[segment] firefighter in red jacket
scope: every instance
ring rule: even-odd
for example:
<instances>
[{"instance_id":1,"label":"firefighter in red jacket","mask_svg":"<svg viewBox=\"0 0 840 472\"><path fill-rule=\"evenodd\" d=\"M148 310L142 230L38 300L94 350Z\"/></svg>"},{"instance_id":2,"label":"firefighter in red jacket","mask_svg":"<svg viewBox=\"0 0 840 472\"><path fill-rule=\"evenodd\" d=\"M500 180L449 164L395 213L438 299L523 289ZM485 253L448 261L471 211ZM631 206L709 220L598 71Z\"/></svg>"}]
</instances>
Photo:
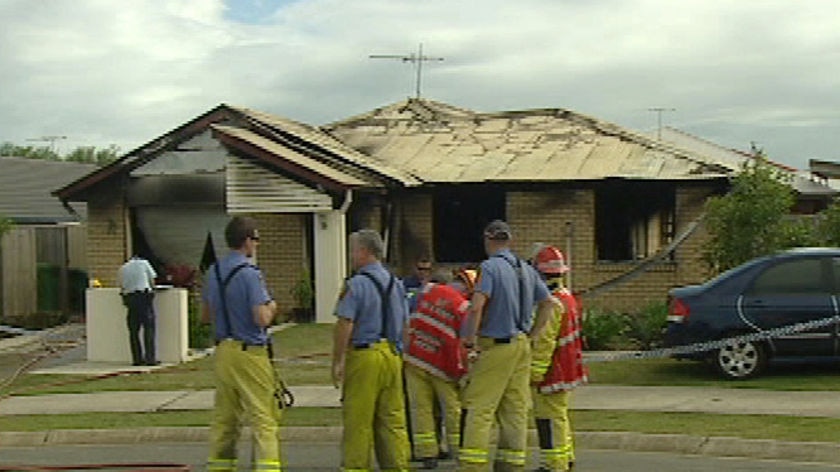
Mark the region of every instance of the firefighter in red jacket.
<instances>
[{"instance_id":1,"label":"firefighter in red jacket","mask_svg":"<svg viewBox=\"0 0 840 472\"><path fill-rule=\"evenodd\" d=\"M555 311L541 337L536 340L532 353L531 377L533 402L540 449L540 471L570 471L575 460L571 425L568 414L569 396L572 389L587 382L588 374L582 358L581 321L581 308L577 300L564 285L563 276L570 270L561 251L553 246L545 246L536 255L534 264L544 278L553 296L562 301L566 312Z\"/></svg>"},{"instance_id":2,"label":"firefighter in red jacket","mask_svg":"<svg viewBox=\"0 0 840 472\"><path fill-rule=\"evenodd\" d=\"M417 308L411 315L406 337L405 370L409 399L414 411L412 430L416 457L423 462L423 469L435 469L440 454L433 413L436 401L441 401L449 453L454 456L460 433L460 407L458 381L466 372L467 357L459 336L462 321L466 315L469 303L464 294L454 287L443 283L444 275L437 273L433 280L439 283L426 284L418 295Z\"/></svg>"}]
</instances>

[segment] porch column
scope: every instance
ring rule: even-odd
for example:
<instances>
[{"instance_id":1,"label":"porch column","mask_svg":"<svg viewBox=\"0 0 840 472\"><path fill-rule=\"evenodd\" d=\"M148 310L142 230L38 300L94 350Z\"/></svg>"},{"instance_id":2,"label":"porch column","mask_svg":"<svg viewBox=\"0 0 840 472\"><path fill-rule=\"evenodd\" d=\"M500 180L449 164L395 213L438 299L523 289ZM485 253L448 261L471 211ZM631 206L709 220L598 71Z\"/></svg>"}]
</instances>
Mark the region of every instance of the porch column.
<instances>
[{"instance_id":1,"label":"porch column","mask_svg":"<svg viewBox=\"0 0 840 472\"><path fill-rule=\"evenodd\" d=\"M333 314L344 279L347 273L346 260L346 216L339 210L314 213L313 223L314 247L314 274L316 323L331 323L335 321Z\"/></svg>"}]
</instances>

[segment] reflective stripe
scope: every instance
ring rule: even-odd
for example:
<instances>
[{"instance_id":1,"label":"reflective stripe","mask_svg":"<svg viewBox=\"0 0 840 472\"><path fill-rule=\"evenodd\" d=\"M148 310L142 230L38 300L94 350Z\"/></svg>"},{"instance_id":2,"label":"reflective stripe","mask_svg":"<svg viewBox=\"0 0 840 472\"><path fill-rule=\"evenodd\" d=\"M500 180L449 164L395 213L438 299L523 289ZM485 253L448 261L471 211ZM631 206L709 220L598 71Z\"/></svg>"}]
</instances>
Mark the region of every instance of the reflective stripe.
<instances>
[{"instance_id":1,"label":"reflective stripe","mask_svg":"<svg viewBox=\"0 0 840 472\"><path fill-rule=\"evenodd\" d=\"M488 450L478 449L461 449L459 452L459 459L461 462L473 464L485 464L489 462L488 454Z\"/></svg>"},{"instance_id":2,"label":"reflective stripe","mask_svg":"<svg viewBox=\"0 0 840 472\"><path fill-rule=\"evenodd\" d=\"M370 472L370 470L365 468L342 468L342 471L347 472Z\"/></svg>"},{"instance_id":3,"label":"reflective stripe","mask_svg":"<svg viewBox=\"0 0 840 472\"><path fill-rule=\"evenodd\" d=\"M438 377L446 380L453 381L453 379L449 376L442 370L435 366L423 360L411 355L410 353L406 353L404 357L405 362L406 362L428 372L429 373Z\"/></svg>"},{"instance_id":4,"label":"reflective stripe","mask_svg":"<svg viewBox=\"0 0 840 472\"><path fill-rule=\"evenodd\" d=\"M258 460L255 470L264 471L271 471L282 472L282 467L280 461L268 460Z\"/></svg>"},{"instance_id":5,"label":"reflective stripe","mask_svg":"<svg viewBox=\"0 0 840 472\"><path fill-rule=\"evenodd\" d=\"M501 462L505 462L517 466L524 466L526 462L526 452L523 450L499 449L497 452L497 460Z\"/></svg>"},{"instance_id":6,"label":"reflective stripe","mask_svg":"<svg viewBox=\"0 0 840 472\"><path fill-rule=\"evenodd\" d=\"M416 443L422 445L437 445L437 438L435 433L415 433L414 438Z\"/></svg>"},{"instance_id":7,"label":"reflective stripe","mask_svg":"<svg viewBox=\"0 0 840 472\"><path fill-rule=\"evenodd\" d=\"M452 327L445 324L439 320L432 317L426 314L421 312L417 312L414 316L419 320L429 324L440 330L449 337L454 338L458 337L458 334Z\"/></svg>"},{"instance_id":8,"label":"reflective stripe","mask_svg":"<svg viewBox=\"0 0 840 472\"><path fill-rule=\"evenodd\" d=\"M236 459L209 459L207 463L207 471L220 472L232 471L236 470L237 463Z\"/></svg>"}]
</instances>

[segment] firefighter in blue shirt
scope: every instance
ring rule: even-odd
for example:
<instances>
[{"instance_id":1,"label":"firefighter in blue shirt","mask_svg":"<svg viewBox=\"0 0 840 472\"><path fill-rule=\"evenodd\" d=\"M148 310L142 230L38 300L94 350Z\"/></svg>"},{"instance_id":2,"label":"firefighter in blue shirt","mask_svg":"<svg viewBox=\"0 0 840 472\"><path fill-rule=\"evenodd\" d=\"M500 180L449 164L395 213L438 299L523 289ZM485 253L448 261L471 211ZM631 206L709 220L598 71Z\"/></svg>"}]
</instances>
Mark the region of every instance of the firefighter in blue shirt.
<instances>
[{"instance_id":1,"label":"firefighter in blue shirt","mask_svg":"<svg viewBox=\"0 0 840 472\"><path fill-rule=\"evenodd\" d=\"M350 247L356 275L349 279L337 307L333 357L333 378L335 385L343 387L343 414L342 465L344 471L372 471L370 452L373 447L381 471L408 471L410 455L403 392L401 353L403 329L409 317L404 285L380 263L383 252L383 243L379 234L371 230L362 230L350 235Z\"/></svg>"},{"instance_id":2,"label":"firefighter in blue shirt","mask_svg":"<svg viewBox=\"0 0 840 472\"><path fill-rule=\"evenodd\" d=\"M499 437L495 460L497 471L521 471L525 468L528 413L531 404L529 378L531 356L529 334L533 338L539 335L556 303L539 275L531 266L517 258L510 250L512 232L506 223L498 220L490 223L484 231L485 249L489 257L481 265L463 338L465 344L477 359L471 367L462 396L462 429L458 471L490 471L490 431L496 419L499 425ZM532 324L532 313L536 305L539 315L536 322Z\"/></svg>"},{"instance_id":3,"label":"firefighter in blue shirt","mask_svg":"<svg viewBox=\"0 0 840 472\"><path fill-rule=\"evenodd\" d=\"M259 269L250 262L255 253L259 240L256 224L252 218L235 217L226 225L225 236L231 252L209 269L203 292L203 321L214 320L216 341L215 362L216 391L208 470L212 472L237 471L236 450L240 421L244 413L253 433L255 448L254 470L282 472L282 459L279 441L279 423L281 412L277 394L279 383L271 363L269 341L266 327L272 323L277 311L277 306L268 293Z\"/></svg>"}]
</instances>

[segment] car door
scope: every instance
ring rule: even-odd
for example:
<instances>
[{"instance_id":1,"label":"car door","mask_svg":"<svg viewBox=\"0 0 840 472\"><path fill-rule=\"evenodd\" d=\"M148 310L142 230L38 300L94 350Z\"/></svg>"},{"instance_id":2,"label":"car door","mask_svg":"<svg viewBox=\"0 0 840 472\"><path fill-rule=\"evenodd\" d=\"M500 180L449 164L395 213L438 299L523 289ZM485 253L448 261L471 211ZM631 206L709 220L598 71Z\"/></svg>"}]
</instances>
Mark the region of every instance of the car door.
<instances>
[{"instance_id":1,"label":"car door","mask_svg":"<svg viewBox=\"0 0 840 472\"><path fill-rule=\"evenodd\" d=\"M758 274L743 296L742 305L743 315L748 323L763 330L767 330L834 316L833 283L831 279L831 260L827 257L803 257L786 259L770 265ZM821 328L772 338L776 355L801 356L826 356L834 354L835 334L835 327L831 325Z\"/></svg>"}]
</instances>

